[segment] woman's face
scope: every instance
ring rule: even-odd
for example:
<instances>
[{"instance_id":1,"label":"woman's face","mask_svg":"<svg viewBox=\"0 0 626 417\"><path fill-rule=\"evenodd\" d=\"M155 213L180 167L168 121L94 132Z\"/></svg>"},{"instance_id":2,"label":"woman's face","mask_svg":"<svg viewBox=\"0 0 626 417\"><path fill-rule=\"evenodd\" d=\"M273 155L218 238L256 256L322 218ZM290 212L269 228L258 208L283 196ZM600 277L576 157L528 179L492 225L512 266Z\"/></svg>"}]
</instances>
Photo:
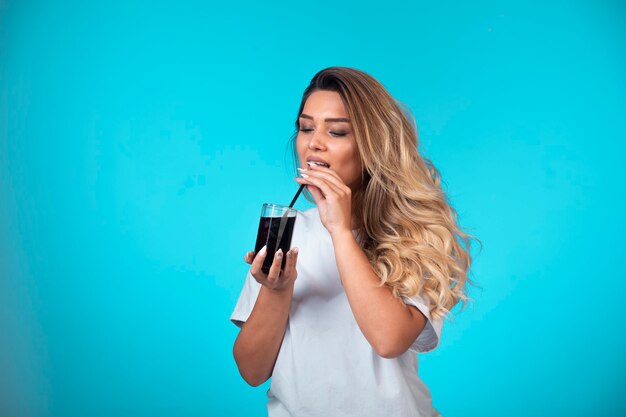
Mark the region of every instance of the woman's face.
<instances>
[{"instance_id":1,"label":"woman's face","mask_svg":"<svg viewBox=\"0 0 626 417\"><path fill-rule=\"evenodd\" d=\"M353 192L359 189L361 185L362 166L358 152L356 141L353 133L351 121L339 93L332 91L315 91L309 96L299 117L299 130L296 140L296 144L301 166L307 168L307 161L317 161L326 163L331 170L335 171L345 184L349 186Z\"/></svg>"}]
</instances>

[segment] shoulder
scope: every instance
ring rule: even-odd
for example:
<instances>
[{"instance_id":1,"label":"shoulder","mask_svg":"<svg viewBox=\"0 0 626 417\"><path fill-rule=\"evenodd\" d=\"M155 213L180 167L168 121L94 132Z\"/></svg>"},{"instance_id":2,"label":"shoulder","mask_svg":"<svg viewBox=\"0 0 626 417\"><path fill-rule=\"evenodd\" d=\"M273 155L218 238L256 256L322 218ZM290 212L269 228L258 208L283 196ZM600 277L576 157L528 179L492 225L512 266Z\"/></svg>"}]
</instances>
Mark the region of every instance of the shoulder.
<instances>
[{"instance_id":1,"label":"shoulder","mask_svg":"<svg viewBox=\"0 0 626 417\"><path fill-rule=\"evenodd\" d=\"M297 210L298 216L311 217L314 215L318 216L318 209L317 207L313 207L303 211L299 210Z\"/></svg>"},{"instance_id":2,"label":"shoulder","mask_svg":"<svg viewBox=\"0 0 626 417\"><path fill-rule=\"evenodd\" d=\"M297 210L297 216L296 223L299 223L304 226L308 228L313 227L316 223L320 223L320 221L317 207L313 207L304 211Z\"/></svg>"},{"instance_id":3,"label":"shoulder","mask_svg":"<svg viewBox=\"0 0 626 417\"><path fill-rule=\"evenodd\" d=\"M319 213L317 207L314 207L304 211L298 210L294 229L294 238L298 239L309 240L314 237L316 240L322 232L323 226L319 217Z\"/></svg>"}]
</instances>

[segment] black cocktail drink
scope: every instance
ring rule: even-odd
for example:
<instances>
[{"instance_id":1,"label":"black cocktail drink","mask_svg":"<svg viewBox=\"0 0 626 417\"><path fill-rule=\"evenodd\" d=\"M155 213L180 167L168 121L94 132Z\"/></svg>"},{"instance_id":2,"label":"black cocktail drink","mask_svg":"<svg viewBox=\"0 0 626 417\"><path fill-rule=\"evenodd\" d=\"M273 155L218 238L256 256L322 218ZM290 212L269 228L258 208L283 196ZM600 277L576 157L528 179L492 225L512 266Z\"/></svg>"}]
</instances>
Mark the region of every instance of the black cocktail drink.
<instances>
[{"instance_id":1,"label":"black cocktail drink","mask_svg":"<svg viewBox=\"0 0 626 417\"><path fill-rule=\"evenodd\" d=\"M255 248L255 255L261 250L263 246L267 245L267 255L262 267L262 271L267 274L273 262L275 253L278 249L282 249L283 254L286 254L290 249L291 242L296 219L296 210L288 207L272 204L264 204L260 220ZM283 257L281 269L285 268L286 257Z\"/></svg>"}]
</instances>

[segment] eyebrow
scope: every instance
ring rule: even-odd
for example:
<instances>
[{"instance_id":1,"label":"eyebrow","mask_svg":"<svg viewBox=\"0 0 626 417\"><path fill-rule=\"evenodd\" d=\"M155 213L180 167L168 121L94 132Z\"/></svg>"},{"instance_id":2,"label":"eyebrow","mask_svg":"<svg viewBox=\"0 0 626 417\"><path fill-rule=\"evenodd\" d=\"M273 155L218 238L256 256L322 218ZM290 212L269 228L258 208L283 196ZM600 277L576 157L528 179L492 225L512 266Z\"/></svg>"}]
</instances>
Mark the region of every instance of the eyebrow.
<instances>
[{"instance_id":1,"label":"eyebrow","mask_svg":"<svg viewBox=\"0 0 626 417\"><path fill-rule=\"evenodd\" d=\"M350 119L346 118L327 118L323 120L326 122L339 122L350 123ZM299 117L301 118L313 120L313 117L303 113Z\"/></svg>"}]
</instances>

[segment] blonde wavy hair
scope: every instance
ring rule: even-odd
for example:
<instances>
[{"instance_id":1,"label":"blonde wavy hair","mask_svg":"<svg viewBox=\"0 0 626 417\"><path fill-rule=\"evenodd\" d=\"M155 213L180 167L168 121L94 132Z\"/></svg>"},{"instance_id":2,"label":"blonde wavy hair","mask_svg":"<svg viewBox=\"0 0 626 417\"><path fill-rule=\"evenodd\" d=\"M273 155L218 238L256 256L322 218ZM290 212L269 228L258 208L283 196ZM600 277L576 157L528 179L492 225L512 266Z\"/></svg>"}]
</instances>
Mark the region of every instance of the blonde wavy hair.
<instances>
[{"instance_id":1,"label":"blonde wavy hair","mask_svg":"<svg viewBox=\"0 0 626 417\"><path fill-rule=\"evenodd\" d=\"M461 300L464 309L468 300L467 284L472 283L468 276L471 263L470 246L474 237L462 231L458 224L456 211L449 203L441 184L439 172L430 161L418 154L417 129L411 113L397 102L377 80L362 71L344 67L331 67L318 72L305 90L296 121L296 135L299 128L299 117L309 96L316 91L335 91L340 95L349 115L363 167L362 187L352 195L355 215L360 216L359 242L380 279L380 284L388 286L396 297L421 295L429 305L431 318L449 318L451 310ZM295 164L297 168L298 159L293 135L292 142Z\"/></svg>"}]
</instances>

